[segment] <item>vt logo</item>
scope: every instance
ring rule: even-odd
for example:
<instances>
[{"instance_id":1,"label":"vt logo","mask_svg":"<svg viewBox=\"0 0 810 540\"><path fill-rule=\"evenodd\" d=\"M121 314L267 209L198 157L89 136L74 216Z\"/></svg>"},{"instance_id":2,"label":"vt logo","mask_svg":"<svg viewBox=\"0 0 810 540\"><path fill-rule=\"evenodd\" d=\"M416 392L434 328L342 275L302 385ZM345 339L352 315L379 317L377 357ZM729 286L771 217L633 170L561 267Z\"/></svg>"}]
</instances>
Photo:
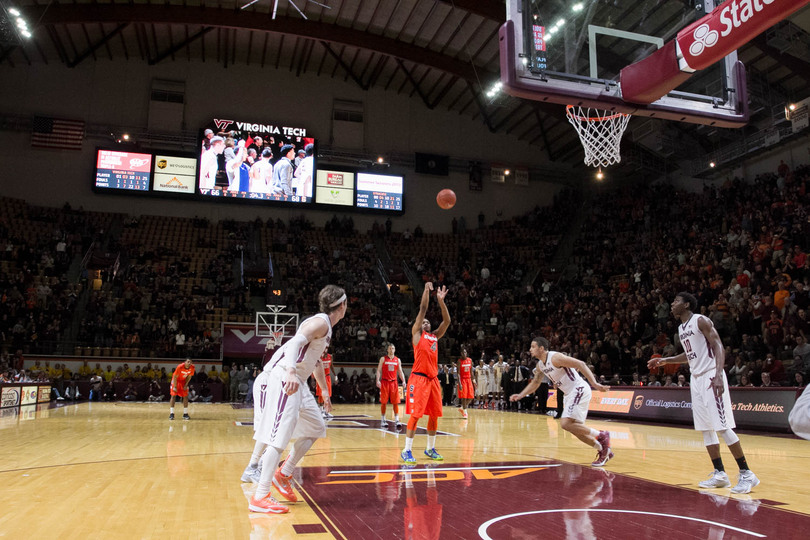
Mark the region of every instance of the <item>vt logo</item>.
<instances>
[{"instance_id":1,"label":"vt logo","mask_svg":"<svg viewBox=\"0 0 810 540\"><path fill-rule=\"evenodd\" d=\"M214 122L216 126L219 131L226 131L227 129L233 122L232 120L226 120L214 119Z\"/></svg>"}]
</instances>

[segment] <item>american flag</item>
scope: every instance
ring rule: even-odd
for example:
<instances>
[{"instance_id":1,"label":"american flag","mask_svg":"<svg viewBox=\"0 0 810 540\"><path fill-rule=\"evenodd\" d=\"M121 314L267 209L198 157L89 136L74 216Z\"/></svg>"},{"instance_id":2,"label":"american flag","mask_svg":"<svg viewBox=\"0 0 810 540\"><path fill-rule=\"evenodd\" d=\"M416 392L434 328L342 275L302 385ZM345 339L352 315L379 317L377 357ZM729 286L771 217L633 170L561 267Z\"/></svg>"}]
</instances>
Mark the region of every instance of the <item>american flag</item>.
<instances>
[{"instance_id":1,"label":"american flag","mask_svg":"<svg viewBox=\"0 0 810 540\"><path fill-rule=\"evenodd\" d=\"M84 136L85 122L78 120L69 120L46 117L34 116L32 123L32 127L31 146L38 148L81 150Z\"/></svg>"}]
</instances>

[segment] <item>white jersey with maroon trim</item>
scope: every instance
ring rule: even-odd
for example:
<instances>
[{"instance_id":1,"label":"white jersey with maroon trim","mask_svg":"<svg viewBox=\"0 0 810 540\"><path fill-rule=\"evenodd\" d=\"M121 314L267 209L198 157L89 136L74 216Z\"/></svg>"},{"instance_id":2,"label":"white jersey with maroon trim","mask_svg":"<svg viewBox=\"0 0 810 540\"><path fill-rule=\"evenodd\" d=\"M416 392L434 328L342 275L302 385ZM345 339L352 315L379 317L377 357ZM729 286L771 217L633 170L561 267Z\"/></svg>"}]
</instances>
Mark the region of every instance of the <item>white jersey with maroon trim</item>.
<instances>
[{"instance_id":1,"label":"white jersey with maroon trim","mask_svg":"<svg viewBox=\"0 0 810 540\"><path fill-rule=\"evenodd\" d=\"M687 321L679 326L679 339L686 355L690 370L693 375L701 375L712 370L716 370L716 362L714 354L707 339L698 327L698 323L701 318L705 320L708 324L713 326L712 320L702 315L694 314Z\"/></svg>"},{"instance_id":2,"label":"white jersey with maroon trim","mask_svg":"<svg viewBox=\"0 0 810 540\"><path fill-rule=\"evenodd\" d=\"M321 318L328 324L328 333L323 337L312 340L301 349L295 364L296 369L300 384L303 384L313 372L324 351L330 344L332 333L332 328L329 316L323 313L319 313L302 321L301 327L310 320L316 318ZM295 354L296 351L292 351L291 343L294 341L292 340L286 342L283 346L276 351L270 361L266 365L264 370L269 372L279 365L287 354Z\"/></svg>"},{"instance_id":3,"label":"white jersey with maroon trim","mask_svg":"<svg viewBox=\"0 0 810 540\"><path fill-rule=\"evenodd\" d=\"M565 394L569 394L576 388L583 385L589 386L586 380L579 374L578 370L568 367L557 367L552 364L552 357L560 353L553 351L548 351L545 362L539 359L537 364L545 375Z\"/></svg>"}]
</instances>

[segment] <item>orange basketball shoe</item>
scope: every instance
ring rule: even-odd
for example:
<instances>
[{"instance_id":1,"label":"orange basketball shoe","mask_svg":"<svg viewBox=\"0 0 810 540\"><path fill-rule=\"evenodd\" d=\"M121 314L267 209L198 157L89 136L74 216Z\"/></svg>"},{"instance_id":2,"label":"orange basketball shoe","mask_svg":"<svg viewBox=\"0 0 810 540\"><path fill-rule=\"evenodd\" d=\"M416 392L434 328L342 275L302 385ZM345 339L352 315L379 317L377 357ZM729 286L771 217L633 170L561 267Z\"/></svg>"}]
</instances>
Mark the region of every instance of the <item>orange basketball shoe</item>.
<instances>
[{"instance_id":1,"label":"orange basketball shoe","mask_svg":"<svg viewBox=\"0 0 810 540\"><path fill-rule=\"evenodd\" d=\"M279 467L274 474L272 482L283 498L290 502L297 502L298 500L296 495L294 492L290 481L292 477L283 475Z\"/></svg>"},{"instance_id":2,"label":"orange basketball shoe","mask_svg":"<svg viewBox=\"0 0 810 540\"><path fill-rule=\"evenodd\" d=\"M251 496L249 503L249 510L254 512L282 514L289 512L289 508L280 504L280 503L269 494L267 496L259 500L255 499L255 496Z\"/></svg>"}]
</instances>

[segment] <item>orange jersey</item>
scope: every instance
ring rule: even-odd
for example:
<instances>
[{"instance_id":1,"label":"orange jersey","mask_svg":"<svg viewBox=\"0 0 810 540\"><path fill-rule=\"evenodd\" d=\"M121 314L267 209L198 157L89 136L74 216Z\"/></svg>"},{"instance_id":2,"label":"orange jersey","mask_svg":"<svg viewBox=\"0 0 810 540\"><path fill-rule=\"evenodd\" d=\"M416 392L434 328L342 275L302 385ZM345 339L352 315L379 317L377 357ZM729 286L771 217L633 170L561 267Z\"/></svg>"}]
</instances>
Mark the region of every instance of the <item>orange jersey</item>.
<instances>
[{"instance_id":1,"label":"orange jersey","mask_svg":"<svg viewBox=\"0 0 810 540\"><path fill-rule=\"evenodd\" d=\"M177 377L176 378L176 384L181 388L189 378L190 379L195 373L195 366L191 366L188 368L185 367L185 362L177 366L173 373L173 378Z\"/></svg>"},{"instance_id":2,"label":"orange jersey","mask_svg":"<svg viewBox=\"0 0 810 540\"><path fill-rule=\"evenodd\" d=\"M398 357L388 358L390 357L385 356L381 373L381 379L385 381L397 381L397 374L400 361Z\"/></svg>"},{"instance_id":3,"label":"orange jersey","mask_svg":"<svg viewBox=\"0 0 810 540\"><path fill-rule=\"evenodd\" d=\"M430 378L436 378L438 373L438 339L435 335L423 331L419 341L414 347L414 355L415 359L412 372L417 372L425 375Z\"/></svg>"},{"instance_id":4,"label":"orange jersey","mask_svg":"<svg viewBox=\"0 0 810 540\"><path fill-rule=\"evenodd\" d=\"M328 353L324 353L321 357L321 361L326 375L329 375L330 373L332 361L332 355Z\"/></svg>"},{"instance_id":5,"label":"orange jersey","mask_svg":"<svg viewBox=\"0 0 810 540\"><path fill-rule=\"evenodd\" d=\"M459 368L458 370L459 374L459 378L462 380L471 379L472 373L472 362L471 358L467 357L459 360Z\"/></svg>"}]
</instances>

